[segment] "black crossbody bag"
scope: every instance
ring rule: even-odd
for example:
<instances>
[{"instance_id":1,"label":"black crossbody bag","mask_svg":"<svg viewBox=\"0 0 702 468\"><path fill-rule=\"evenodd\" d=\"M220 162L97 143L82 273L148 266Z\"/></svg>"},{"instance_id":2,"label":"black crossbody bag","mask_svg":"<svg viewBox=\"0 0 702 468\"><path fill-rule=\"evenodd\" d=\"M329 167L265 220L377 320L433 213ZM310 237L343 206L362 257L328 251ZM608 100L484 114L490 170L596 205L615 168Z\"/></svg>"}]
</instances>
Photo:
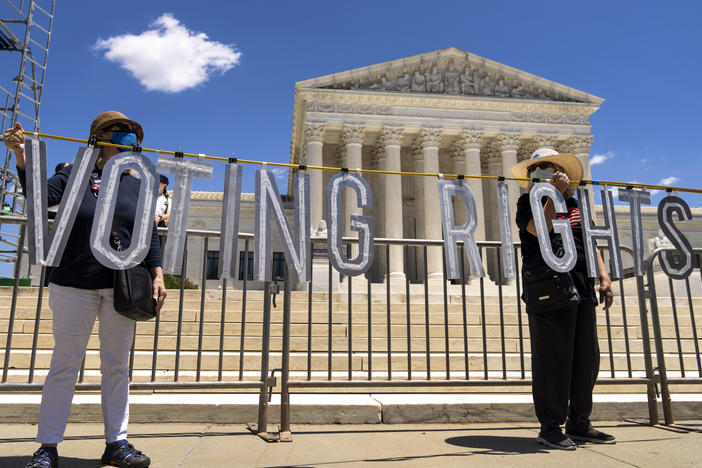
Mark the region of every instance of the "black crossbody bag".
<instances>
[{"instance_id":1,"label":"black crossbody bag","mask_svg":"<svg viewBox=\"0 0 702 468\"><path fill-rule=\"evenodd\" d=\"M543 262L539 262L531 265L523 265L522 271L523 285L523 291L522 298L526 304L529 313L547 312L578 304L580 300L580 296L573 282L572 275L568 272L564 273L556 272Z\"/></svg>"},{"instance_id":2,"label":"black crossbody bag","mask_svg":"<svg viewBox=\"0 0 702 468\"><path fill-rule=\"evenodd\" d=\"M136 321L144 321L152 319L156 316L156 301L153 297L153 279L149 270L143 261L132 268L121 270L114 270L114 288L113 305L116 311L121 314ZM121 246L116 222L113 221L112 237L117 250L121 250Z\"/></svg>"}]
</instances>

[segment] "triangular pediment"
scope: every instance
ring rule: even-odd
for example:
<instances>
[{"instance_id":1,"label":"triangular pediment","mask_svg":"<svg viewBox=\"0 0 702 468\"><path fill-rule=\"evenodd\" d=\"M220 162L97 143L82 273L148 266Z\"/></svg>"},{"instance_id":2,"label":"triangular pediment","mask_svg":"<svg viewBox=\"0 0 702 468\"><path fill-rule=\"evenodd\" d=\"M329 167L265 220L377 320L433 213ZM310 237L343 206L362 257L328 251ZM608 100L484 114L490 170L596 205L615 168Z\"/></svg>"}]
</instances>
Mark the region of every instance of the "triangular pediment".
<instances>
[{"instance_id":1,"label":"triangular pediment","mask_svg":"<svg viewBox=\"0 0 702 468\"><path fill-rule=\"evenodd\" d=\"M456 48L450 48L342 72L296 83L296 89L306 88L373 91L394 93L490 97L495 98L528 99L586 103L600 105L604 99L595 96L461 50Z\"/></svg>"}]
</instances>

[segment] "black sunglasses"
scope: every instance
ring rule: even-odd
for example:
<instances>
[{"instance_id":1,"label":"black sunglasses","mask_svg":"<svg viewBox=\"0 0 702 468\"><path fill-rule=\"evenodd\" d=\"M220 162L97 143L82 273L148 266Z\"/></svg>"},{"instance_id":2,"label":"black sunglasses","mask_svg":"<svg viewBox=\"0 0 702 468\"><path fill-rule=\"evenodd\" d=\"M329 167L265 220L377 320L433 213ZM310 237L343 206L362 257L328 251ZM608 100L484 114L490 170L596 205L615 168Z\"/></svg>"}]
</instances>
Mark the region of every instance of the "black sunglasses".
<instances>
[{"instance_id":1,"label":"black sunglasses","mask_svg":"<svg viewBox=\"0 0 702 468\"><path fill-rule=\"evenodd\" d=\"M534 164L528 167L528 172L530 172L538 168L539 169L546 169L551 168L558 171L558 167L554 164L550 162L542 162L540 163Z\"/></svg>"},{"instance_id":2,"label":"black sunglasses","mask_svg":"<svg viewBox=\"0 0 702 468\"><path fill-rule=\"evenodd\" d=\"M109 128L103 129L103 131L114 132L119 132L117 131L131 133L133 132L131 128L125 124L117 123L118 124L114 124Z\"/></svg>"}]
</instances>

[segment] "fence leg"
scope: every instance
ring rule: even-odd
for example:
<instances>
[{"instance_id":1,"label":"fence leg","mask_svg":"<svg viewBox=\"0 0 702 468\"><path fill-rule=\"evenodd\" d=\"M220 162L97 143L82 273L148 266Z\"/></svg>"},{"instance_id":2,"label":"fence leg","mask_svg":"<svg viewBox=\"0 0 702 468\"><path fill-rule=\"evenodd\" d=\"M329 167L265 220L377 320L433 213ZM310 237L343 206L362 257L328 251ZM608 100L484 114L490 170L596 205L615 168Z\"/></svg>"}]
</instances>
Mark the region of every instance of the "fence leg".
<instances>
[{"instance_id":1,"label":"fence leg","mask_svg":"<svg viewBox=\"0 0 702 468\"><path fill-rule=\"evenodd\" d=\"M268 433L267 428L268 396L268 388L275 385L273 378L268 377L270 342L271 291L272 286L270 281L264 282L264 298L262 347L261 366L261 379L262 385L259 396L258 413L257 423L251 423L246 426L252 432L268 442L276 442L278 439L276 435Z\"/></svg>"},{"instance_id":2,"label":"fence leg","mask_svg":"<svg viewBox=\"0 0 702 468\"><path fill-rule=\"evenodd\" d=\"M284 281L284 293L283 326L282 359L281 384L281 400L280 404L281 414L280 418L281 424L279 430L279 436L278 440L281 442L292 442L292 436L290 428L290 397L288 385L289 375L290 332L291 310L291 286L290 271L288 267Z\"/></svg>"},{"instance_id":3,"label":"fence leg","mask_svg":"<svg viewBox=\"0 0 702 468\"><path fill-rule=\"evenodd\" d=\"M646 303L646 292L644 288L643 277L637 276L636 278L637 284L639 308L640 314L640 322L642 337L645 370L647 379L649 379L647 386L647 392L649 416L649 421L650 425L654 426L659 424L659 419L657 403L657 395L655 377L653 369L651 349L647 314Z\"/></svg>"},{"instance_id":4,"label":"fence leg","mask_svg":"<svg viewBox=\"0 0 702 468\"><path fill-rule=\"evenodd\" d=\"M661 388L661 397L663 409L665 425L672 425L674 422L670 393L668 385L663 346L659 317L653 267L653 261L655 256L648 258L646 264L648 285L651 310L652 328L653 328L657 359Z\"/></svg>"},{"instance_id":5,"label":"fence leg","mask_svg":"<svg viewBox=\"0 0 702 468\"><path fill-rule=\"evenodd\" d=\"M10 314L9 318L5 352L1 383L6 383L8 378L8 373L12 341L14 323L16 308L20 275L21 263L22 265L23 248L25 240L26 226L22 225L19 229L19 238L17 250L17 258L14 270L14 275L13 292L11 301Z\"/></svg>"}]
</instances>

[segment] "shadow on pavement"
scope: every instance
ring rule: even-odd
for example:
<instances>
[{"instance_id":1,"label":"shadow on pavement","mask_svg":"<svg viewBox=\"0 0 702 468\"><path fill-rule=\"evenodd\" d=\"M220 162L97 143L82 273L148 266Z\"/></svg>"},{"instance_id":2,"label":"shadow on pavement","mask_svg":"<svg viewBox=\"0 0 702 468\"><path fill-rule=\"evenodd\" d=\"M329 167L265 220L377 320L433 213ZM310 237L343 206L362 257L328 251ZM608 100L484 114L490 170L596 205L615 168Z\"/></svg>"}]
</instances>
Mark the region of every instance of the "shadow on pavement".
<instances>
[{"instance_id":1,"label":"shadow on pavement","mask_svg":"<svg viewBox=\"0 0 702 468\"><path fill-rule=\"evenodd\" d=\"M71 457L64 457L60 456L59 460L60 466L75 468L95 468L98 466L103 466L99 459L86 459ZM8 456L6 457L0 456L0 467L22 467L31 460L32 455L31 453L25 456Z\"/></svg>"},{"instance_id":2,"label":"shadow on pavement","mask_svg":"<svg viewBox=\"0 0 702 468\"><path fill-rule=\"evenodd\" d=\"M189 432L165 433L149 433L145 434L133 433L129 433L129 439L137 439L141 438L145 439L152 438L167 438L190 437L206 437L227 436L248 435L252 434L248 431L230 432L200 432L193 431ZM80 435L78 436L68 436L64 437L64 440L104 440L104 435ZM36 437L24 437L22 438L0 438L0 444L8 443L29 442L34 442ZM0 468L4 468L4 465L0 465Z\"/></svg>"},{"instance_id":3,"label":"shadow on pavement","mask_svg":"<svg viewBox=\"0 0 702 468\"><path fill-rule=\"evenodd\" d=\"M538 429L538 426L528 427L513 426L495 427L462 427L458 428L454 427L443 427L439 428L431 427L423 427L419 424L413 428L399 428L388 425L390 427L382 427L384 424L378 424L372 425L370 424L365 427L354 429L335 429L307 430L304 425L297 426L293 428L293 434L337 434L360 433L408 433L445 432L468 431L477 431L481 432L498 431L521 429Z\"/></svg>"},{"instance_id":4,"label":"shadow on pavement","mask_svg":"<svg viewBox=\"0 0 702 468\"><path fill-rule=\"evenodd\" d=\"M297 468L305 467L309 468L321 466L327 466L339 464L381 463L392 462L408 462L423 463L427 466L437 466L441 463L441 459L470 457L476 455L514 455L544 453L548 453L548 450L543 449L535 442L535 438L531 437L493 436L477 435L473 436L461 436L444 439L447 444L474 450L468 451L438 453L426 455L411 455L396 457L365 458L340 460L294 465ZM265 468L291 468L293 465L274 465Z\"/></svg>"},{"instance_id":5,"label":"shadow on pavement","mask_svg":"<svg viewBox=\"0 0 702 468\"><path fill-rule=\"evenodd\" d=\"M468 448L475 448L484 450L439 453L426 455L413 455L389 457L369 458L349 459L294 465L280 465L268 466L265 468L312 468L321 466L342 465L349 465L377 463L400 462L407 462L422 463L422 466L438 466L442 463L442 459L456 458L455 459L479 455L515 455L529 453L548 453L533 446L530 451L524 447L523 451L515 450L514 446L509 450L503 451L497 446L511 444L509 440L520 439L524 438L476 436L477 437L459 437L447 439L446 442L451 443L452 440L463 439L493 439L493 443L482 447L475 445L465 447ZM505 439L509 441L496 442L494 439ZM532 444L536 444L530 439L523 440L531 440Z\"/></svg>"},{"instance_id":6,"label":"shadow on pavement","mask_svg":"<svg viewBox=\"0 0 702 468\"><path fill-rule=\"evenodd\" d=\"M480 449L486 449L480 454L509 455L514 455L534 453L547 453L548 451L538 444L533 437L496 436L482 435L470 435L453 437L444 440L448 444L467 448Z\"/></svg>"}]
</instances>

